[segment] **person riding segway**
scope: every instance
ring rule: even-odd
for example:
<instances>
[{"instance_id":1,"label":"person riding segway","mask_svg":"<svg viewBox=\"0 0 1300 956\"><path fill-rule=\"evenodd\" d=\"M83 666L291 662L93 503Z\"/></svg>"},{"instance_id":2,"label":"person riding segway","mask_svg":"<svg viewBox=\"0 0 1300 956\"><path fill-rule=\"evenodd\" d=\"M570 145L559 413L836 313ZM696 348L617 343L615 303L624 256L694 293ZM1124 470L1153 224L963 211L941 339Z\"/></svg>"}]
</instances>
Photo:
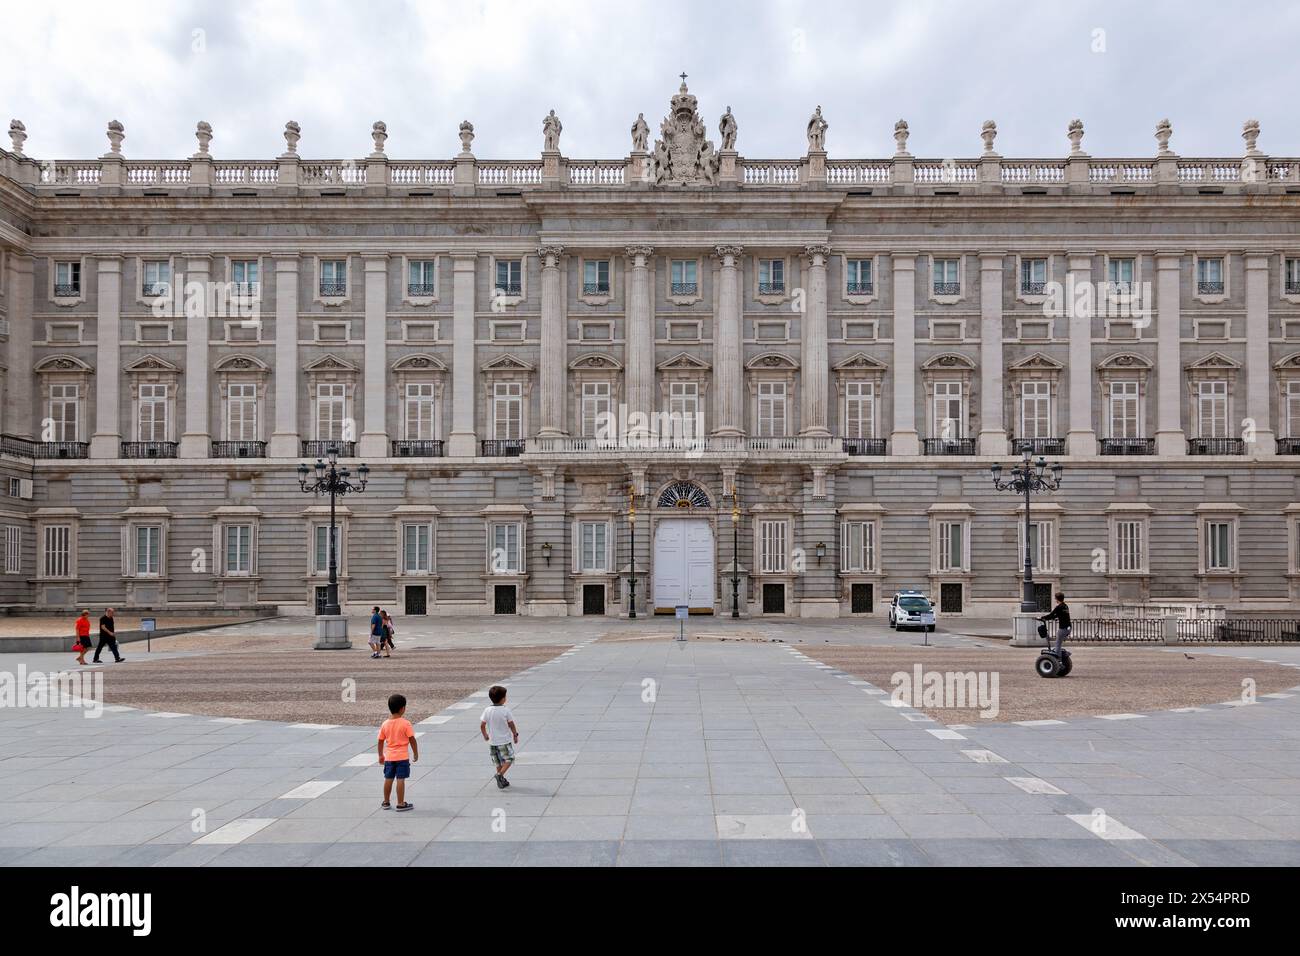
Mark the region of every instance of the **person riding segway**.
<instances>
[{"instance_id":1,"label":"person riding segway","mask_svg":"<svg viewBox=\"0 0 1300 956\"><path fill-rule=\"evenodd\" d=\"M1063 648L1063 643L1071 631L1071 621L1069 609L1063 592L1056 592L1054 596L1057 603L1050 613L1039 618L1040 622L1038 629L1039 636L1048 641L1046 621L1053 620L1057 621L1057 634L1054 648L1049 642L1047 647L1042 650L1036 662L1036 670L1040 677L1063 677L1069 674L1072 669L1071 653Z\"/></svg>"}]
</instances>

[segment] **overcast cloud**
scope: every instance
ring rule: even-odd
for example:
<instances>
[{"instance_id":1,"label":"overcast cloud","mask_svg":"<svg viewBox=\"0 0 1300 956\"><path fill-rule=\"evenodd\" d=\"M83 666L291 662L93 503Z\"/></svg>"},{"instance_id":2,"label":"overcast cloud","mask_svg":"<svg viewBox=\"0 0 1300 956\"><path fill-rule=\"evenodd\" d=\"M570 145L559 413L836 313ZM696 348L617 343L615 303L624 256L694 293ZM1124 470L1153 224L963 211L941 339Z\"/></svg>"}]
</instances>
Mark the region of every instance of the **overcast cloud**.
<instances>
[{"instance_id":1,"label":"overcast cloud","mask_svg":"<svg viewBox=\"0 0 1300 956\"><path fill-rule=\"evenodd\" d=\"M475 155L485 158L535 158L541 150L541 118L554 107L564 124L561 151L573 158L621 158L630 149L629 127L639 111L656 130L684 69L715 141L718 116L730 104L739 121L738 151L752 159L801 156L808 115L820 103L830 124L827 145L832 157L889 156L895 119L909 120L911 153L925 157L975 156L984 119L998 121L998 152L1017 157L1062 156L1068 151L1066 124L1077 115L1086 123L1085 150L1097 156L1151 156L1155 123L1166 115L1174 125L1173 150L1188 156L1239 156L1243 120L1261 120L1260 148L1271 155L1300 155L1300 129L1294 100L1300 84L1300 4L965 2L638 2L350 0L149 3L64 0L55 4L3 0L0 110L27 123L27 154L41 159L94 157L106 151L105 124L116 117L126 125L125 155L137 159L179 158L195 152L194 125L201 118L214 126L213 156L234 159L268 158L283 151L283 123L294 118L302 125L301 155L311 158L357 158L370 151L370 123L386 120L394 158L448 158L458 150L457 126L466 117L476 125Z\"/></svg>"}]
</instances>

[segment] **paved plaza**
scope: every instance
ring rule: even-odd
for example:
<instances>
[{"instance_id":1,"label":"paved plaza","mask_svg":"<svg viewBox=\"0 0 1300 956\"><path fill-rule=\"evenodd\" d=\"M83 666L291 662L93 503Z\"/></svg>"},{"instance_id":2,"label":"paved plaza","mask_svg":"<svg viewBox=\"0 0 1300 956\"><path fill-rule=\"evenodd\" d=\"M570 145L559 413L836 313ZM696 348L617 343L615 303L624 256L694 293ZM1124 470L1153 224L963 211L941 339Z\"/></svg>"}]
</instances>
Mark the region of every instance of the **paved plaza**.
<instances>
[{"instance_id":1,"label":"paved plaza","mask_svg":"<svg viewBox=\"0 0 1300 956\"><path fill-rule=\"evenodd\" d=\"M466 623L466 642L507 647L511 632L568 645L562 653L515 674L502 674L521 732L520 758L507 792L497 790L477 723L487 684L418 723L421 760L413 765L410 814L380 811L373 728L307 722L226 718L109 705L100 719L87 719L79 708L0 708L0 863L7 865L842 865L1249 865L1300 864L1300 688L1187 709L1074 717L1058 722L943 724L908 706L891 706L888 691L810 656L848 631L841 626L739 622L735 640L666 641L672 622L649 621L597 627L565 622ZM1300 648L1198 648L1195 655L1245 657L1300 669ZM67 656L5 655L0 670L66 668ZM940 633L930 639L972 649L985 641ZM866 636L865 642L908 647L912 635ZM724 635L724 622L706 622L695 630ZM204 653L161 650L160 661ZM778 626L789 641L768 639Z\"/></svg>"}]
</instances>

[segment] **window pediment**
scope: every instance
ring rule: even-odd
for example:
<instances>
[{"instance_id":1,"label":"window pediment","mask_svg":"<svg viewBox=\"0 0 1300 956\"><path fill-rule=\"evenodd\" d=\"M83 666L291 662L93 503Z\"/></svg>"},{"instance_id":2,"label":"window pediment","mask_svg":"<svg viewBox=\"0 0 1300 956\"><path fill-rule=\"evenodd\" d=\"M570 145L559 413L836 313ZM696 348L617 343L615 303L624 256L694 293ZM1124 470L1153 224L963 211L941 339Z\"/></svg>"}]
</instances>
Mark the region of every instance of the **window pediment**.
<instances>
[{"instance_id":1,"label":"window pediment","mask_svg":"<svg viewBox=\"0 0 1300 956\"><path fill-rule=\"evenodd\" d=\"M569 363L569 369L576 371L616 371L621 370L623 366L611 356L603 353L589 353L575 358Z\"/></svg>"},{"instance_id":2,"label":"window pediment","mask_svg":"<svg viewBox=\"0 0 1300 956\"><path fill-rule=\"evenodd\" d=\"M882 374L887 371L888 366L883 362L872 357L862 352L856 352L833 366L833 371L844 374L855 373L863 373Z\"/></svg>"},{"instance_id":3,"label":"window pediment","mask_svg":"<svg viewBox=\"0 0 1300 956\"><path fill-rule=\"evenodd\" d=\"M1144 356L1134 353L1123 352L1115 354L1107 357L1098 364L1098 370L1103 371L1137 371L1144 372L1148 371L1153 367L1153 363Z\"/></svg>"},{"instance_id":4,"label":"window pediment","mask_svg":"<svg viewBox=\"0 0 1300 956\"><path fill-rule=\"evenodd\" d=\"M125 366L123 370L129 373L158 373L179 374L182 370L172 363L153 354L149 354Z\"/></svg>"},{"instance_id":5,"label":"window pediment","mask_svg":"<svg viewBox=\"0 0 1300 956\"><path fill-rule=\"evenodd\" d=\"M661 363L657 367L657 371L698 372L708 371L711 367L709 363L685 352L680 353Z\"/></svg>"},{"instance_id":6,"label":"window pediment","mask_svg":"<svg viewBox=\"0 0 1300 956\"><path fill-rule=\"evenodd\" d=\"M88 374L93 373L93 369L87 363L72 355L61 354L48 357L35 365L34 370L38 374L59 372L66 373L83 373Z\"/></svg>"},{"instance_id":7,"label":"window pediment","mask_svg":"<svg viewBox=\"0 0 1300 956\"><path fill-rule=\"evenodd\" d=\"M1240 368L1240 364L1222 353L1214 352L1186 366L1187 372L1204 372L1227 371L1235 370Z\"/></svg>"},{"instance_id":8,"label":"window pediment","mask_svg":"<svg viewBox=\"0 0 1300 956\"><path fill-rule=\"evenodd\" d=\"M485 373L502 372L532 372L534 367L530 364L512 355L504 355L481 366L481 371Z\"/></svg>"},{"instance_id":9,"label":"window pediment","mask_svg":"<svg viewBox=\"0 0 1300 956\"><path fill-rule=\"evenodd\" d=\"M447 372L447 366L435 356L425 353L418 353L405 356L396 361L390 368L395 372Z\"/></svg>"},{"instance_id":10,"label":"window pediment","mask_svg":"<svg viewBox=\"0 0 1300 956\"><path fill-rule=\"evenodd\" d=\"M340 372L356 373L360 370L351 363L331 353L323 356L308 364L304 369L307 373Z\"/></svg>"},{"instance_id":11,"label":"window pediment","mask_svg":"<svg viewBox=\"0 0 1300 956\"><path fill-rule=\"evenodd\" d=\"M270 369L265 363L255 357L246 355L234 355L222 359L214 365L213 371L219 373L251 373L264 374L269 373Z\"/></svg>"},{"instance_id":12,"label":"window pediment","mask_svg":"<svg viewBox=\"0 0 1300 956\"><path fill-rule=\"evenodd\" d=\"M942 353L929 359L920 366L923 371L974 371L976 367L972 359L960 353Z\"/></svg>"},{"instance_id":13,"label":"window pediment","mask_svg":"<svg viewBox=\"0 0 1300 956\"><path fill-rule=\"evenodd\" d=\"M1008 370L1012 372L1049 372L1056 373L1061 371L1064 367L1061 363L1040 352L1036 352L1017 362L1010 365Z\"/></svg>"},{"instance_id":14,"label":"window pediment","mask_svg":"<svg viewBox=\"0 0 1300 956\"><path fill-rule=\"evenodd\" d=\"M793 371L799 368L798 362L786 355L776 352L768 352L756 356L746 363L746 368L752 370L768 370Z\"/></svg>"}]
</instances>

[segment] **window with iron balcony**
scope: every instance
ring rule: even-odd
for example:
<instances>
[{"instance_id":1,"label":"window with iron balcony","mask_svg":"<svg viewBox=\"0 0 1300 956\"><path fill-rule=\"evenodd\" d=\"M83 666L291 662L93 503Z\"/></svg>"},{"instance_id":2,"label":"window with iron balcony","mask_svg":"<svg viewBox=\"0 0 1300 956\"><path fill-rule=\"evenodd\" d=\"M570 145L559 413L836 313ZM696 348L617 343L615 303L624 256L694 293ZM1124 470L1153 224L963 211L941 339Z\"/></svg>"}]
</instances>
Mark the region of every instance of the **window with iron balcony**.
<instances>
[{"instance_id":1,"label":"window with iron balcony","mask_svg":"<svg viewBox=\"0 0 1300 956\"><path fill-rule=\"evenodd\" d=\"M610 294L610 283L609 260L588 260L584 264L583 294L589 296L604 296Z\"/></svg>"},{"instance_id":2,"label":"window with iron balcony","mask_svg":"<svg viewBox=\"0 0 1300 956\"><path fill-rule=\"evenodd\" d=\"M873 294L872 263L870 259L851 259L846 261L846 295L869 295Z\"/></svg>"},{"instance_id":3,"label":"window with iron balcony","mask_svg":"<svg viewBox=\"0 0 1300 956\"><path fill-rule=\"evenodd\" d=\"M435 275L435 263L431 260L411 260L408 265L408 272L407 295L414 297L431 297L436 294Z\"/></svg>"},{"instance_id":4,"label":"window with iron balcony","mask_svg":"<svg viewBox=\"0 0 1300 956\"><path fill-rule=\"evenodd\" d=\"M322 260L320 264L320 294L321 298L332 297L341 297L346 295L347 287L346 260Z\"/></svg>"},{"instance_id":5,"label":"window with iron balcony","mask_svg":"<svg viewBox=\"0 0 1300 956\"><path fill-rule=\"evenodd\" d=\"M761 260L759 264L759 295L780 295L785 293L784 268L784 261L776 259L770 260Z\"/></svg>"}]
</instances>

